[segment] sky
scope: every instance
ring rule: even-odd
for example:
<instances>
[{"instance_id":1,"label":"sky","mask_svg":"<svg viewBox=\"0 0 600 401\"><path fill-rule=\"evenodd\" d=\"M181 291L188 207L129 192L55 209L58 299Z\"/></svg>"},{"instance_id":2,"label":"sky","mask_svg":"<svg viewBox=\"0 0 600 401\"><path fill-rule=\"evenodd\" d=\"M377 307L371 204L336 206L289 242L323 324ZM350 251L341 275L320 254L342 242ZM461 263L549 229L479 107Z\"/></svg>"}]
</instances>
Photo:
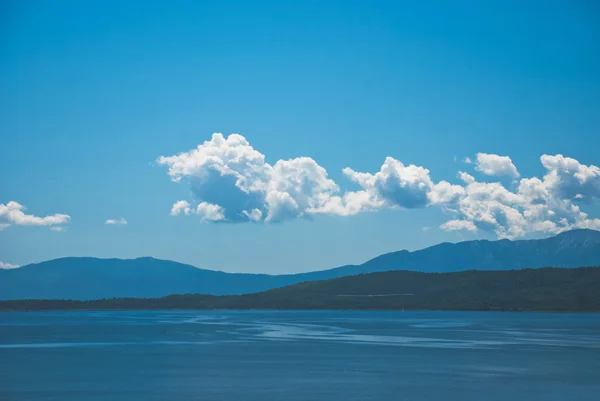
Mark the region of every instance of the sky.
<instances>
[{"instance_id":1,"label":"sky","mask_svg":"<svg viewBox=\"0 0 600 401\"><path fill-rule=\"evenodd\" d=\"M84 256L128 258L151 256L229 272L294 273L363 262L382 253L403 249L416 250L444 241L538 238L574 228L600 228L600 8L595 1L226 1L8 1L0 6L0 269L61 257Z\"/></svg>"}]
</instances>

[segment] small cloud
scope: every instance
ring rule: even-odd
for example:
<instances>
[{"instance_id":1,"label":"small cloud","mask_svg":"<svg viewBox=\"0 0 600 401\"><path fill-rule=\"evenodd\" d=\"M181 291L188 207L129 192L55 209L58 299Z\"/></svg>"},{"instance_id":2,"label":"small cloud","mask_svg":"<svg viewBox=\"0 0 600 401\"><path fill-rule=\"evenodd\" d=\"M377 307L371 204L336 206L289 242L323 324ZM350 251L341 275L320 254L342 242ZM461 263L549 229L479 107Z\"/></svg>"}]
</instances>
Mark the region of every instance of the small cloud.
<instances>
[{"instance_id":1,"label":"small cloud","mask_svg":"<svg viewBox=\"0 0 600 401\"><path fill-rule=\"evenodd\" d=\"M476 170L481 172L486 175L491 176L508 176L514 178L520 177L516 167L509 156L500 156L496 154L477 153L476 158Z\"/></svg>"},{"instance_id":2,"label":"small cloud","mask_svg":"<svg viewBox=\"0 0 600 401\"><path fill-rule=\"evenodd\" d=\"M105 224L110 225L126 225L128 224L126 220L123 218L121 218L117 220L115 219L109 219L105 221Z\"/></svg>"},{"instance_id":3,"label":"small cloud","mask_svg":"<svg viewBox=\"0 0 600 401\"><path fill-rule=\"evenodd\" d=\"M15 201L10 201L6 204L0 204L0 219L6 220L4 222L0 222L0 231L12 225L33 226L55 226L68 223L70 220L70 216L65 214L54 214L43 217L39 217L32 214L26 214L25 212L27 208Z\"/></svg>"},{"instance_id":4,"label":"small cloud","mask_svg":"<svg viewBox=\"0 0 600 401\"><path fill-rule=\"evenodd\" d=\"M475 178L469 174L465 172L459 171L458 176L465 184L471 184L475 182Z\"/></svg>"},{"instance_id":5,"label":"small cloud","mask_svg":"<svg viewBox=\"0 0 600 401\"><path fill-rule=\"evenodd\" d=\"M201 202L198 206L196 212L200 217L201 221L219 221L225 219L224 213L224 209L220 206L215 204L211 204L207 202Z\"/></svg>"},{"instance_id":6,"label":"small cloud","mask_svg":"<svg viewBox=\"0 0 600 401\"><path fill-rule=\"evenodd\" d=\"M50 227L50 230L58 232L65 232L66 230L66 228L65 227L57 226L52 226L54 227Z\"/></svg>"},{"instance_id":7,"label":"small cloud","mask_svg":"<svg viewBox=\"0 0 600 401\"><path fill-rule=\"evenodd\" d=\"M465 157L463 160L463 162L467 164L471 164L473 163L470 157Z\"/></svg>"},{"instance_id":8,"label":"small cloud","mask_svg":"<svg viewBox=\"0 0 600 401\"><path fill-rule=\"evenodd\" d=\"M457 161L457 157L455 154L453 157L453 161L456 162Z\"/></svg>"},{"instance_id":9,"label":"small cloud","mask_svg":"<svg viewBox=\"0 0 600 401\"><path fill-rule=\"evenodd\" d=\"M256 222L260 221L262 217L262 213L261 210L254 208L256 209L251 209L253 210L249 212L246 210L242 211L242 214L249 218L252 221Z\"/></svg>"},{"instance_id":10,"label":"small cloud","mask_svg":"<svg viewBox=\"0 0 600 401\"><path fill-rule=\"evenodd\" d=\"M180 214L180 213L184 213L185 215L189 215L190 213L190 203L184 200L181 200L174 203L171 210L171 214L172 216L176 216Z\"/></svg>"},{"instance_id":11,"label":"small cloud","mask_svg":"<svg viewBox=\"0 0 600 401\"><path fill-rule=\"evenodd\" d=\"M0 269L13 269L21 267L18 265L7 263L0 261Z\"/></svg>"},{"instance_id":12,"label":"small cloud","mask_svg":"<svg viewBox=\"0 0 600 401\"><path fill-rule=\"evenodd\" d=\"M472 221L464 220L451 220L439 226L441 229L447 231L454 231L461 230L476 231L477 229L475 225Z\"/></svg>"},{"instance_id":13,"label":"small cloud","mask_svg":"<svg viewBox=\"0 0 600 401\"><path fill-rule=\"evenodd\" d=\"M424 226L423 228L422 226L422 231L423 231L425 232L430 230L430 227L426 226Z\"/></svg>"}]
</instances>

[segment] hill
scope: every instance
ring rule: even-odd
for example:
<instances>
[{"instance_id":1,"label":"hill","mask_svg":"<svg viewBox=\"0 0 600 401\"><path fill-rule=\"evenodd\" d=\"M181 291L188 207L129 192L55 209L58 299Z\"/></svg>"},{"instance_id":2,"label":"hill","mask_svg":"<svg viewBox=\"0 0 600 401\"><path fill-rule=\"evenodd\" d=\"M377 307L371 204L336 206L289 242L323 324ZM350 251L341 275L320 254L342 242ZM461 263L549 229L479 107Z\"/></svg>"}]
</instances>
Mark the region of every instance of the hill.
<instances>
[{"instance_id":1,"label":"hill","mask_svg":"<svg viewBox=\"0 0 600 401\"><path fill-rule=\"evenodd\" d=\"M549 268L502 271L471 271L448 273L428 273L405 271L390 271L298 284L255 294L223 296L203 295L173 295L156 299L140 299L130 298L89 301L47 300L0 301L0 311L49 310L120 310L143 309L366 309L446 310L561 311L600 312L600 268L594 267L569 269L563 268Z\"/></svg>"},{"instance_id":2,"label":"hill","mask_svg":"<svg viewBox=\"0 0 600 401\"><path fill-rule=\"evenodd\" d=\"M228 273L206 270L172 261L144 258L127 260L86 258L63 258L25 266L18 269L0 270L0 299L74 299L85 300L118 297L153 298L174 294L199 293L218 295L253 293L303 282L393 270L411 270L425 272L451 272L477 269L484 270L503 270L547 267L572 267L600 265L600 232L592 230L574 230L545 239L512 241L508 240L492 241L481 240L456 243L444 243L414 252L400 251L379 256L360 265L350 265L328 270L289 275L242 274Z\"/></svg>"}]
</instances>

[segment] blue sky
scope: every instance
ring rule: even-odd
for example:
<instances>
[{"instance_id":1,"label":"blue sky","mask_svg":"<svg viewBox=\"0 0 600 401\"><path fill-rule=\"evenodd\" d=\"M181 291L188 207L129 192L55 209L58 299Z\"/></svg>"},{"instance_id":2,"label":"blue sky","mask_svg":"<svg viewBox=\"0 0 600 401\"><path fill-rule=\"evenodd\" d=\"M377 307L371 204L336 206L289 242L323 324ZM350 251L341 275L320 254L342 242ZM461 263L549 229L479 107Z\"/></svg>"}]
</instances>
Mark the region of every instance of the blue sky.
<instances>
[{"instance_id":1,"label":"blue sky","mask_svg":"<svg viewBox=\"0 0 600 401\"><path fill-rule=\"evenodd\" d=\"M63 256L135 257L148 255L226 271L281 273L306 271L358 263L387 251L422 248L445 240L545 237L570 227L599 228L600 157L600 8L592 1L489 2L317 1L127 2L11 1L1 4L0 75L0 263L20 265ZM209 147L222 156L223 147L210 145L190 153L217 132L226 142L240 134L247 143L236 150L248 156L248 146L265 157L264 176L257 177L219 160L218 169L198 162ZM198 204L236 203L228 195L261 211L260 222L232 222L242 214L230 207L197 210ZM265 186L247 201L248 188L234 183L241 176ZM309 193L291 194L281 189L301 176ZM348 194L366 197L334 207L331 201ZM190 210L171 216L174 202L187 201ZM438 199L444 180L456 196ZM315 177L322 167L334 185ZM285 207L283 194L296 202L293 211ZM176 161L196 167L177 172ZM268 220L277 207L282 218ZM215 177L210 186L203 181L207 174ZM187 151L178 160L168 158Z\"/></svg>"}]
</instances>

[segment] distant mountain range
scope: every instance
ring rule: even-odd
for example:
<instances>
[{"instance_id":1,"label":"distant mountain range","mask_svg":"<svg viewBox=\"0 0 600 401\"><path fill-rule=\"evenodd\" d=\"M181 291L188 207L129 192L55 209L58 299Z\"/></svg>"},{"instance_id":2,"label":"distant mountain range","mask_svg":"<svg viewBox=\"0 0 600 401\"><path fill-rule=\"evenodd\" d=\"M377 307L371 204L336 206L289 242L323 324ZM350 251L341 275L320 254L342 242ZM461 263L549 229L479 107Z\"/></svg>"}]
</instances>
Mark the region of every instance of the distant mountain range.
<instances>
[{"instance_id":1,"label":"distant mountain range","mask_svg":"<svg viewBox=\"0 0 600 401\"><path fill-rule=\"evenodd\" d=\"M211 271L176 262L151 258L139 258L130 260L86 258L63 258L25 266L17 269L0 270L0 299L65 299L84 300L127 297L144 298L155 298L173 294L188 294L195 293L219 295L253 293L303 282L393 270L409 270L423 272L454 272L468 270L508 270L528 268L600 266L600 231L588 230L573 230L545 239L512 241L508 240L491 241L483 240L439 244L422 250L411 252L405 250L381 255L360 265L349 265L328 270L289 275L244 274Z\"/></svg>"},{"instance_id":2,"label":"distant mountain range","mask_svg":"<svg viewBox=\"0 0 600 401\"><path fill-rule=\"evenodd\" d=\"M284 310L288 309L305 310L313 309L432 310L512 311L600 312L600 267L582 267L578 268L548 268L501 271L470 271L446 273L427 273L408 271L391 271L336 278L327 280L306 282L253 294L221 296L200 294L172 295L161 298L115 298L87 301L61 300L24 300L0 301L0 311L101 310L131 310L224 309L246 310L255 309Z\"/></svg>"}]
</instances>

